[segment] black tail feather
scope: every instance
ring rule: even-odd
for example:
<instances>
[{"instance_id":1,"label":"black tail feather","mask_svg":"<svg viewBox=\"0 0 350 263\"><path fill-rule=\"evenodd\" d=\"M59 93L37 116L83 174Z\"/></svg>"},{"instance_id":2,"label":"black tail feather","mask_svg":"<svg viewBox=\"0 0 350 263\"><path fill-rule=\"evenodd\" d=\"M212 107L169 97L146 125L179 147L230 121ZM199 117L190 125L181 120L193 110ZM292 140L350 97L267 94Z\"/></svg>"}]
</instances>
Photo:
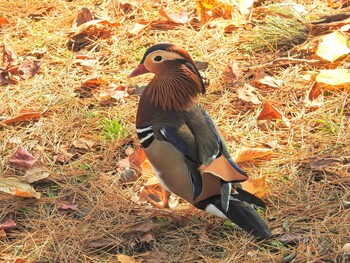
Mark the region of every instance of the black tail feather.
<instances>
[{"instance_id":1,"label":"black tail feather","mask_svg":"<svg viewBox=\"0 0 350 263\"><path fill-rule=\"evenodd\" d=\"M233 197L239 199L239 200L247 202L248 204L252 204L258 206L262 208L266 208L266 205L264 201L256 196L246 191L241 188L238 187L235 189L238 193L238 195L233 194Z\"/></svg>"},{"instance_id":2,"label":"black tail feather","mask_svg":"<svg viewBox=\"0 0 350 263\"><path fill-rule=\"evenodd\" d=\"M197 207L204 210L206 209L207 205L212 204L222 212L227 218L247 232L252 234L257 237L257 239L261 240L270 238L272 234L268 226L255 209L251 205L246 202L236 199L234 195L230 200L228 210L226 211L222 208L221 203L221 196L216 196L205 200L195 205Z\"/></svg>"}]
</instances>

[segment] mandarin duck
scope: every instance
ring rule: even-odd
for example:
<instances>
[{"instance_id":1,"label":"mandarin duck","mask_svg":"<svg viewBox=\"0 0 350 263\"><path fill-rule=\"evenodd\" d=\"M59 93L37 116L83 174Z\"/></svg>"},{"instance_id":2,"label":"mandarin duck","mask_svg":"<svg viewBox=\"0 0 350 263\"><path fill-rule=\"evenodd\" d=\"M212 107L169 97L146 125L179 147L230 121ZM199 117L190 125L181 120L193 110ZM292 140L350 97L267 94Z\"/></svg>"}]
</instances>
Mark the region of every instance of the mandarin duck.
<instances>
[{"instance_id":1,"label":"mandarin duck","mask_svg":"<svg viewBox=\"0 0 350 263\"><path fill-rule=\"evenodd\" d=\"M270 229L252 205L265 208L264 202L259 198L245 191L240 187L239 182L247 181L247 175L239 167L230 156L225 141L210 117L204 109L194 102L197 96L206 92L204 82L192 58L184 49L172 44L161 43L150 47L145 53L140 63L128 77L133 77L149 72L154 74L153 78L144 90L139 101L136 119L137 135L144 150L160 183L167 193L171 192L184 199L196 207L214 215L230 220L243 229L260 239L268 239L271 235ZM169 194L164 194L162 199L166 206Z\"/></svg>"}]
</instances>

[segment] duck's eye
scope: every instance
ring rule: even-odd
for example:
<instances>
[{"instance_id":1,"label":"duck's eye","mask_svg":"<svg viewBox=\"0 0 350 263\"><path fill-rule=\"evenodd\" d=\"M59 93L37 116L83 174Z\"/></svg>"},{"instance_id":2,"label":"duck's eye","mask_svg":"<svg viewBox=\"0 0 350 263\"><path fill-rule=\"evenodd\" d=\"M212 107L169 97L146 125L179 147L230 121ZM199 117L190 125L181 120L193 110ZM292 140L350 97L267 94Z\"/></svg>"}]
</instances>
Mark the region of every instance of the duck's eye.
<instances>
[{"instance_id":1,"label":"duck's eye","mask_svg":"<svg viewBox=\"0 0 350 263\"><path fill-rule=\"evenodd\" d=\"M154 57L154 61L159 62L163 59L162 58L160 55L158 55Z\"/></svg>"}]
</instances>

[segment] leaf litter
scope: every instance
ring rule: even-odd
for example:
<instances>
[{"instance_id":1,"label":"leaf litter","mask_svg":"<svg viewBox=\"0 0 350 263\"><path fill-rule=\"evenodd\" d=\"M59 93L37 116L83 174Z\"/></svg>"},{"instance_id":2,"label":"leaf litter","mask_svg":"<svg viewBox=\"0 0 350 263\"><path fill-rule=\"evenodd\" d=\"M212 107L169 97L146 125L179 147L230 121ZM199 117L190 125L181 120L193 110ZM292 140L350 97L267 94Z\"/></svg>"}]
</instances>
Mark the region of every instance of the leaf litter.
<instances>
[{"instance_id":1,"label":"leaf litter","mask_svg":"<svg viewBox=\"0 0 350 263\"><path fill-rule=\"evenodd\" d=\"M0 30L6 33L9 51L3 56L0 80L2 87L0 111L2 119L12 122L0 127L3 138L1 152L5 162L0 165L1 179L7 182L1 194L1 210L4 215L12 215L18 227L5 234L6 256L12 257L15 247L24 256L31 247L41 245L40 258L33 253L30 257L38 260L102 262L104 256L110 260L147 260L180 262L229 261L252 262L255 255L262 262L279 262L292 255L295 262L318 260L341 262L344 256L343 246L350 235L340 222L350 221L345 205L349 200L349 169L346 160L349 119L348 87L345 43L348 37L347 19L342 9L335 11L343 16L336 21L334 16L327 16L321 24L302 20L315 38L306 41L307 49L280 45L291 41L273 42L267 52L255 52L259 47L249 46L246 36L255 33L256 28L265 34L270 32L273 40L279 32L264 30L273 21L285 21L294 15L314 18L323 16L319 9L301 4L303 11L284 12L283 5L262 6L259 2L241 1L238 5L225 1L170 2L166 4L135 1L122 1L115 5L103 0L98 7L91 3L86 9L74 2L33 5L15 15L17 22L28 24L29 32L13 24L13 2L6 2L3 17L12 24L2 24ZM146 47L161 41L178 43L189 50L194 59L204 59L210 63L205 70L211 81L207 96L199 99L228 139L229 150L236 155L250 176L246 189L264 198L268 204L268 210L263 216L276 234L272 240L262 244L248 238L237 228L227 227L222 220L197 210L182 200L178 200L172 209L157 209L149 206L149 201L140 201L143 189L160 200L161 189L148 160L136 155L125 154L125 148L139 149L139 142L134 135L134 115L139 95L130 93L126 75L139 61ZM129 132L124 141L108 141L100 137L98 125L101 118L113 118L120 115L126 122ZM16 149L12 147L24 144L29 148L42 147L38 164L19 169L7 161ZM340 32L344 55L323 54L334 62L323 60L315 53L325 35L335 31ZM50 106L50 115L34 110L39 115L21 114L21 109L41 109L43 104ZM230 68L231 74L225 81L222 72L234 60L239 67L239 75ZM123 184L120 175L127 169L134 171L135 180ZM332 133L316 125L310 129L308 124L324 118L327 127L336 127ZM270 111L261 112L266 123L256 119L262 109L254 95L263 103L270 103ZM42 43L46 52L39 54L34 51L33 43ZM76 96L74 90L84 87L87 96ZM308 80L301 77L311 69L315 77ZM20 180L28 172L31 185ZM137 227L148 231L124 232ZM278 25L293 28L289 21ZM66 41L76 54L63 46ZM26 240L26 249L21 251L22 240ZM284 38L288 38L289 30L282 30ZM309 156L316 156L320 160L310 161ZM40 190L42 196L37 202L35 198ZM8 138L19 138L15 145ZM288 229L282 227L283 222L289 222ZM324 240L333 240L328 245L324 245ZM269 125L281 121L284 125ZM245 251L233 255L231 251ZM263 145L270 148L260 148L255 145ZM270 41L268 37L259 40Z\"/></svg>"}]
</instances>

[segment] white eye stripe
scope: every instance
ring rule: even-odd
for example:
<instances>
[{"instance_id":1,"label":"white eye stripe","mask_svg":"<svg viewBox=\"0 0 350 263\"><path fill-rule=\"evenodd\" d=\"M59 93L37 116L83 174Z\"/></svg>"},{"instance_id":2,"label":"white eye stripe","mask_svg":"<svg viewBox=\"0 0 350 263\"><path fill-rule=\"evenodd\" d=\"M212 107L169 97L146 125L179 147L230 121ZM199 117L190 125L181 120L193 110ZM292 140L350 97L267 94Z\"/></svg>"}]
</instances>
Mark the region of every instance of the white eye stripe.
<instances>
[{"instance_id":1,"label":"white eye stripe","mask_svg":"<svg viewBox=\"0 0 350 263\"><path fill-rule=\"evenodd\" d=\"M173 52L162 50L157 50L152 52L147 56L151 58L152 58L153 61L155 61L154 58L158 56L160 56L162 57L162 61L165 60L170 60L181 59L185 59L181 55L175 52Z\"/></svg>"}]
</instances>

